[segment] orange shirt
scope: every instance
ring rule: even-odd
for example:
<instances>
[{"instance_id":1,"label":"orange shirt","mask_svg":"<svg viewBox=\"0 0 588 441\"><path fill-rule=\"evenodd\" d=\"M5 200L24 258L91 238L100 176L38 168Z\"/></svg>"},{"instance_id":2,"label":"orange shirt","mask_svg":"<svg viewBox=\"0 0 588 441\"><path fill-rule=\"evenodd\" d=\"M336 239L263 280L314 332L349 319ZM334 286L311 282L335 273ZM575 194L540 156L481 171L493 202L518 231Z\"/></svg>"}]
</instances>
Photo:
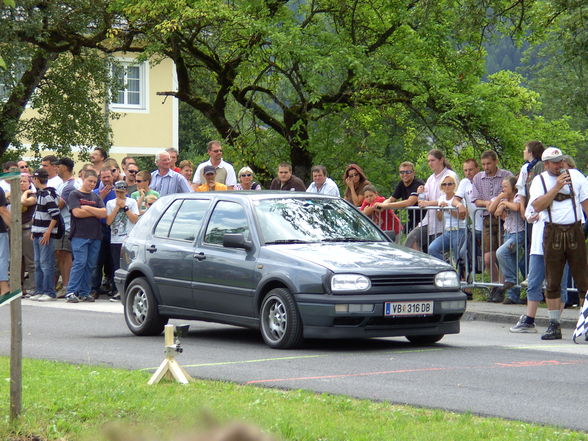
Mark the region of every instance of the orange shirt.
<instances>
[{"instance_id":1,"label":"orange shirt","mask_svg":"<svg viewBox=\"0 0 588 441\"><path fill-rule=\"evenodd\" d=\"M207 183L205 183L197 187L196 191L198 192L219 191L227 191L229 188L225 185L221 183L215 182L214 186L211 189Z\"/></svg>"}]
</instances>

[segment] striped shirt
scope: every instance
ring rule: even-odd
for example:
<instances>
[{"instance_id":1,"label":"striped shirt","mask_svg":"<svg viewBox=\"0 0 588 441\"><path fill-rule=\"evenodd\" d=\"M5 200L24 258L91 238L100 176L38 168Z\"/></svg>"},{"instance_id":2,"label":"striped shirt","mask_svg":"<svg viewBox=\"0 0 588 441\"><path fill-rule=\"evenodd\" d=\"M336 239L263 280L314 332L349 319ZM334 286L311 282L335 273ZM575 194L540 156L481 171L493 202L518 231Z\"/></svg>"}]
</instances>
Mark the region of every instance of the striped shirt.
<instances>
[{"instance_id":1,"label":"striped shirt","mask_svg":"<svg viewBox=\"0 0 588 441\"><path fill-rule=\"evenodd\" d=\"M152 180L150 186L151 189L158 192L161 197L169 194L180 193L186 193L193 192L184 176L170 169L164 176L160 174L159 170L152 171Z\"/></svg>"},{"instance_id":2,"label":"striped shirt","mask_svg":"<svg viewBox=\"0 0 588 441\"><path fill-rule=\"evenodd\" d=\"M38 190L36 195L37 199L37 203L35 209L31 231L34 237L40 237L46 232L52 219L58 221L60 212L57 203L57 195L54 189L48 186L47 188ZM55 237L57 233L57 225L53 228L51 236Z\"/></svg>"},{"instance_id":3,"label":"striped shirt","mask_svg":"<svg viewBox=\"0 0 588 441\"><path fill-rule=\"evenodd\" d=\"M476 200L489 201L493 198L497 197L502 191L502 182L505 178L513 176L512 172L502 169L498 169L496 173L492 176L488 176L484 170L474 176L473 181L472 202L475 202ZM482 213L483 216L488 216L489 212L485 209Z\"/></svg>"}]
</instances>

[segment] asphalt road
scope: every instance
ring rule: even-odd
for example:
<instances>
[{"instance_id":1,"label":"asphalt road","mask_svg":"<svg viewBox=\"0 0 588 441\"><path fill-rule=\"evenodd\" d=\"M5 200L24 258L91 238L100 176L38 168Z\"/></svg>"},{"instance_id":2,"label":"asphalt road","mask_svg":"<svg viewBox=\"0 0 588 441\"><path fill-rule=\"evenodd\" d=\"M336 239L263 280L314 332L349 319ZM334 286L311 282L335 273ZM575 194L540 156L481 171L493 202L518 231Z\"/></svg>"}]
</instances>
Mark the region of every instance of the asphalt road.
<instances>
[{"instance_id":1,"label":"asphalt road","mask_svg":"<svg viewBox=\"0 0 588 441\"><path fill-rule=\"evenodd\" d=\"M302 349L285 351L273 350L264 345L257 331L203 322L190 322L190 333L183 341L184 353L177 359L193 377L218 379L268 387L304 389L385 401L551 424L588 431L584 395L588 388L588 345L574 345L569 338L553 342L542 342L537 334L509 334L507 324L462 321L462 334L447 336L433 347L417 348L400 338L345 341L311 340ZM120 304L104 302L70 305L59 302L41 305L26 301L23 307L24 355L28 357L154 371L163 359L163 337L141 338L133 336L126 328ZM0 354L8 356L10 337L10 307L2 307L0 311Z\"/></svg>"}]
</instances>

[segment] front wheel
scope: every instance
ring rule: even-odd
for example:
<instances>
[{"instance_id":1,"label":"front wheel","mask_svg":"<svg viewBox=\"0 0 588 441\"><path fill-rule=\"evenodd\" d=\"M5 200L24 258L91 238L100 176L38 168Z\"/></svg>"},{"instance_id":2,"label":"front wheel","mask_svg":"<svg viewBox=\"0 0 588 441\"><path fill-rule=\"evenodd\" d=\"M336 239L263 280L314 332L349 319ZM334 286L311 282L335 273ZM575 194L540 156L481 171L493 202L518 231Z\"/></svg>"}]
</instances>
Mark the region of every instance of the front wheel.
<instances>
[{"instance_id":1,"label":"front wheel","mask_svg":"<svg viewBox=\"0 0 588 441\"><path fill-rule=\"evenodd\" d=\"M276 349L287 349L296 347L300 345L303 339L303 326L294 300L291 294L287 289L281 288L275 288L267 294L262 303L260 312L261 330L262 337L267 345Z\"/></svg>"},{"instance_id":2,"label":"front wheel","mask_svg":"<svg viewBox=\"0 0 588 441\"><path fill-rule=\"evenodd\" d=\"M407 339L412 343L416 345L431 345L438 342L439 341L444 337L444 333L439 335L426 335L410 336L406 336Z\"/></svg>"},{"instance_id":3,"label":"front wheel","mask_svg":"<svg viewBox=\"0 0 588 441\"><path fill-rule=\"evenodd\" d=\"M157 303L150 286L148 282L145 278L140 277L133 280L127 288L125 293L124 312L126 323L129 328L135 335L144 336L160 335L169 319L160 317L157 308Z\"/></svg>"}]
</instances>

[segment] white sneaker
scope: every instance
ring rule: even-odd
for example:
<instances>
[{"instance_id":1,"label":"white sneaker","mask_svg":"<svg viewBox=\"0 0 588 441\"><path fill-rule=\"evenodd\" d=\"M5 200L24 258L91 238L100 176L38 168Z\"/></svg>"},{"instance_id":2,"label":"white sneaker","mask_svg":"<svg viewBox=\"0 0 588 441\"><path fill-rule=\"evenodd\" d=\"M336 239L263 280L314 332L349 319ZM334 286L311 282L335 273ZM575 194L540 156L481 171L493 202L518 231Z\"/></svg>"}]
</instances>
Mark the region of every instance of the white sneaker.
<instances>
[{"instance_id":1,"label":"white sneaker","mask_svg":"<svg viewBox=\"0 0 588 441\"><path fill-rule=\"evenodd\" d=\"M37 301L44 295L42 294L36 294L32 296L31 295L30 300Z\"/></svg>"},{"instance_id":2,"label":"white sneaker","mask_svg":"<svg viewBox=\"0 0 588 441\"><path fill-rule=\"evenodd\" d=\"M54 297L48 296L50 295L43 294L38 300L39 302L43 302L56 301L56 298Z\"/></svg>"}]
</instances>

